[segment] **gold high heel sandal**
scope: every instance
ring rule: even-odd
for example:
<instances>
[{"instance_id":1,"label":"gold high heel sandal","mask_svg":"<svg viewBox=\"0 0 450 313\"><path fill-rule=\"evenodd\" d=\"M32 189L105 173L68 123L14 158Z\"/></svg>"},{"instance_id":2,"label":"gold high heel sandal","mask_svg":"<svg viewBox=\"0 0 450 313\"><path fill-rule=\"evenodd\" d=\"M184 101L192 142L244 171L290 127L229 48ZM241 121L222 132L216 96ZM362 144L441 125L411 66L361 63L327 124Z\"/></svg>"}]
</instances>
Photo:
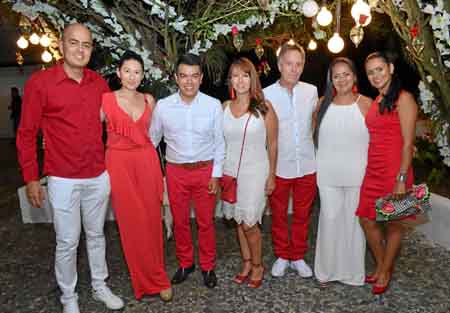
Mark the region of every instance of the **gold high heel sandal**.
<instances>
[{"instance_id":1,"label":"gold high heel sandal","mask_svg":"<svg viewBox=\"0 0 450 313\"><path fill-rule=\"evenodd\" d=\"M171 301L173 297L173 292L171 287L167 288L169 289L162 290L159 294L160 297L162 301L167 302Z\"/></svg>"}]
</instances>

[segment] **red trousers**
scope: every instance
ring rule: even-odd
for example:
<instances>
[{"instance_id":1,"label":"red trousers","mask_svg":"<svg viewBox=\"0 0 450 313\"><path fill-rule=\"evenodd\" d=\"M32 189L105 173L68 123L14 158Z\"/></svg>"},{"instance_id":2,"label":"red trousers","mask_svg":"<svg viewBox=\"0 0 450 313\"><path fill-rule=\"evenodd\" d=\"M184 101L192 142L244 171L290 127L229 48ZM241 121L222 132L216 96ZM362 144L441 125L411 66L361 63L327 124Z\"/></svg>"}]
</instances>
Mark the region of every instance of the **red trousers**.
<instances>
[{"instance_id":1,"label":"red trousers","mask_svg":"<svg viewBox=\"0 0 450 313\"><path fill-rule=\"evenodd\" d=\"M168 163L166 167L168 195L174 224L173 228L176 247L176 255L180 266L184 268L189 267L194 264L194 248L192 240L190 218L190 203L193 202L195 209L195 213L198 230L199 260L202 271L208 271L214 269L216 257L216 243L215 238L214 215L216 203L216 195L208 193L208 184L211 178L212 170L212 164L204 167L192 169L188 169Z\"/></svg>"},{"instance_id":2,"label":"red trousers","mask_svg":"<svg viewBox=\"0 0 450 313\"><path fill-rule=\"evenodd\" d=\"M269 199L272 216L272 238L275 255L284 259L293 261L303 259L308 247L308 232L312 202L314 201L317 192L316 181L316 173L301 177L290 179L276 177L276 187ZM288 209L289 201L291 192L293 196L293 213L291 225L291 233L289 237Z\"/></svg>"}]
</instances>

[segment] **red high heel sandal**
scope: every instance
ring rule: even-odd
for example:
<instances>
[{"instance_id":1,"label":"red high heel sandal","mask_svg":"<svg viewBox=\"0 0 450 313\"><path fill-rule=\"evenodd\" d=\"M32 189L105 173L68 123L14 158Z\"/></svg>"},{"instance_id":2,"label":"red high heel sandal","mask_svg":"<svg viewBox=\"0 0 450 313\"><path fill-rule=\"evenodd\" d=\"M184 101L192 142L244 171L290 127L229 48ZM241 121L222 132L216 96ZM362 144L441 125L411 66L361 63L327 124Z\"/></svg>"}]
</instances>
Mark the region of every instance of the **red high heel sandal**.
<instances>
[{"instance_id":1,"label":"red high heel sandal","mask_svg":"<svg viewBox=\"0 0 450 313\"><path fill-rule=\"evenodd\" d=\"M369 284L373 284L377 281L377 277L374 275L367 275L365 278L365 283Z\"/></svg>"},{"instance_id":2,"label":"red high heel sandal","mask_svg":"<svg viewBox=\"0 0 450 313\"><path fill-rule=\"evenodd\" d=\"M259 288L262 284L264 277L265 267L260 264L256 264L258 265L253 264L252 267L253 268L257 268L262 267L263 269L262 275L261 279L253 280L250 279L247 285L250 288L255 289Z\"/></svg>"},{"instance_id":3,"label":"red high heel sandal","mask_svg":"<svg viewBox=\"0 0 450 313\"><path fill-rule=\"evenodd\" d=\"M237 274L233 279L233 283L234 282L237 284L242 284L248 280L249 276L250 270L248 274L246 275ZM250 259L247 259L243 260L243 262L244 264L251 261Z\"/></svg>"}]
</instances>

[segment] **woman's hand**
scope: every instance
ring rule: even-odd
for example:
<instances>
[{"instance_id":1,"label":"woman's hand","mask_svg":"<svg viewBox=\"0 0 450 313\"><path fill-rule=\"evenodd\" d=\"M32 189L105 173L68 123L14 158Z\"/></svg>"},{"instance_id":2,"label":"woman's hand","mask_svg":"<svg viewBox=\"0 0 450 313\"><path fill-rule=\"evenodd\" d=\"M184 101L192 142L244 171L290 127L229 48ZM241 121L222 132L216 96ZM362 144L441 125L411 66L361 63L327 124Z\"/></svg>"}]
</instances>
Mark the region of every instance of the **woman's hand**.
<instances>
[{"instance_id":1,"label":"woman's hand","mask_svg":"<svg viewBox=\"0 0 450 313\"><path fill-rule=\"evenodd\" d=\"M265 189L266 195L270 196L274 190L276 185L275 180L275 175L269 175L269 176L266 181Z\"/></svg>"},{"instance_id":2,"label":"woman's hand","mask_svg":"<svg viewBox=\"0 0 450 313\"><path fill-rule=\"evenodd\" d=\"M406 192L406 186L405 182L396 181L392 194L392 198L397 199L401 199L405 196Z\"/></svg>"}]
</instances>

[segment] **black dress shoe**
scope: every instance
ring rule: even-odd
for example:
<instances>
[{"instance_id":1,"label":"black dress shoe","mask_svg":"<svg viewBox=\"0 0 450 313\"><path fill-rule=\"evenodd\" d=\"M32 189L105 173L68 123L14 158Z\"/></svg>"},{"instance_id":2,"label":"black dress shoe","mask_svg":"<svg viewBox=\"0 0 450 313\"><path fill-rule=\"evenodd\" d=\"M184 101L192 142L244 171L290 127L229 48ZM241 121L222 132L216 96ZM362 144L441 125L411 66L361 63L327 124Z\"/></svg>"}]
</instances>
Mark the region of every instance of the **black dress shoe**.
<instances>
[{"instance_id":1,"label":"black dress shoe","mask_svg":"<svg viewBox=\"0 0 450 313\"><path fill-rule=\"evenodd\" d=\"M193 265L187 268L179 267L173 277L171 281L172 284L178 284L184 282L193 271L194 273L195 268L195 264L193 264Z\"/></svg>"},{"instance_id":2,"label":"black dress shoe","mask_svg":"<svg viewBox=\"0 0 450 313\"><path fill-rule=\"evenodd\" d=\"M215 273L214 270L209 270L211 271L202 271L204 285L209 288L214 288L217 284L217 278Z\"/></svg>"}]
</instances>

